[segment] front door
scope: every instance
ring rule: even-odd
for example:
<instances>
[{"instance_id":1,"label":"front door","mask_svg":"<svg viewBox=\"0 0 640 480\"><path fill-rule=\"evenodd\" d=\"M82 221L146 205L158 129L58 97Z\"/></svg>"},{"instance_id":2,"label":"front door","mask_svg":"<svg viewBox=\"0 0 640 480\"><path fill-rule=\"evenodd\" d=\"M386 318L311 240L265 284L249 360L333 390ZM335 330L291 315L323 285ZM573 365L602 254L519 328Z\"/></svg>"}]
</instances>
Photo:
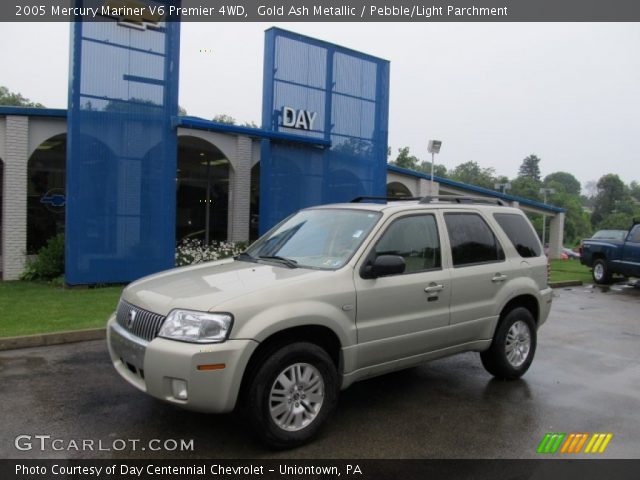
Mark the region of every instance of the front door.
<instances>
[{"instance_id":1,"label":"front door","mask_svg":"<svg viewBox=\"0 0 640 480\"><path fill-rule=\"evenodd\" d=\"M446 332L449 322L449 303L451 288L449 269L443 268L440 232L436 215L431 213L400 216L391 220L375 242L364 262L372 262L378 255L397 255L403 257L406 265L404 273L372 279L363 279L358 268L354 273L357 296L358 368L363 368L417 355L441 348L447 337Z\"/></svg>"}]
</instances>

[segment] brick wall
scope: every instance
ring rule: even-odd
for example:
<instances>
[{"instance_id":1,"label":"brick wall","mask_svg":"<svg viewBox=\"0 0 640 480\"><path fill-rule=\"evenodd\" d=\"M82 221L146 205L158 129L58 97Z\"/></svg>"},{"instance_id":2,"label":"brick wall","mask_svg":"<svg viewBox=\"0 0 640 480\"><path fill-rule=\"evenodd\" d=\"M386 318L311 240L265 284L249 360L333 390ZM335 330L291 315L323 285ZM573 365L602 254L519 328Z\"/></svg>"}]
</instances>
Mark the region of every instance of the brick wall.
<instances>
[{"instance_id":1,"label":"brick wall","mask_svg":"<svg viewBox=\"0 0 640 480\"><path fill-rule=\"evenodd\" d=\"M2 254L2 271L4 280L14 280L18 279L23 270L26 250L27 218L27 174L28 152L28 117L22 116L6 116L6 131L3 185L2 219L3 223Z\"/></svg>"}]
</instances>

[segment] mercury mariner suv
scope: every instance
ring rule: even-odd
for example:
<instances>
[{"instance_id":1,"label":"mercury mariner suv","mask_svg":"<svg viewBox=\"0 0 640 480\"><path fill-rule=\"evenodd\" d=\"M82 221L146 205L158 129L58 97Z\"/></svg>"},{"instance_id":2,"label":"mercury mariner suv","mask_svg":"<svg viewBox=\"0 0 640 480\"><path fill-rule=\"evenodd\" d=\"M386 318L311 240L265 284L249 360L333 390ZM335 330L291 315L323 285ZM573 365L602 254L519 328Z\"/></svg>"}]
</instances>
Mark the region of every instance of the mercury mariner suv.
<instances>
[{"instance_id":1,"label":"mercury mariner suv","mask_svg":"<svg viewBox=\"0 0 640 480\"><path fill-rule=\"evenodd\" d=\"M489 374L506 379L517 379L527 371L535 355L537 329L547 320L553 295L547 285L547 261L531 224L518 208L485 203L469 197L427 197L405 201L359 198L353 202L304 209L281 222L235 258L170 270L140 279L124 290L116 311L108 320L108 344L114 368L132 385L158 399L196 411L219 413L238 409L245 413L260 438L273 447L284 448L301 444L314 436L329 417L340 391L355 382L461 352L476 351Z\"/></svg>"}]
</instances>

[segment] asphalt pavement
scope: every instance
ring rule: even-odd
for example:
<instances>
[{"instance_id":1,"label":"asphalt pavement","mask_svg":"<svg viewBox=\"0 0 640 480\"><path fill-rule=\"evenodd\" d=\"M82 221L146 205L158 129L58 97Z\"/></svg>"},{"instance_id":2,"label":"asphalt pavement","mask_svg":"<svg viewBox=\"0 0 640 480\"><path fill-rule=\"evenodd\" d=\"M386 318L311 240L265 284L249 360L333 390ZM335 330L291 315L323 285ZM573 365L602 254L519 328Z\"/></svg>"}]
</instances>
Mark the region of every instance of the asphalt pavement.
<instances>
[{"instance_id":1,"label":"asphalt pavement","mask_svg":"<svg viewBox=\"0 0 640 480\"><path fill-rule=\"evenodd\" d=\"M341 393L337 411L320 437L309 445L285 452L272 452L256 442L236 415L208 415L189 412L155 400L129 386L112 368L104 340L0 352L0 402L1 408L0 458L329 458L541 458L535 449L548 432L613 433L604 454L578 454L577 458L639 458L640 447L640 288L616 286L604 290L598 287L575 287L556 290L550 318L539 332L537 353L529 372L520 380L511 382L497 381L485 372L476 353L468 353L428 363L423 366L357 383ZM189 451L180 451L180 442L193 446Z\"/></svg>"}]
</instances>

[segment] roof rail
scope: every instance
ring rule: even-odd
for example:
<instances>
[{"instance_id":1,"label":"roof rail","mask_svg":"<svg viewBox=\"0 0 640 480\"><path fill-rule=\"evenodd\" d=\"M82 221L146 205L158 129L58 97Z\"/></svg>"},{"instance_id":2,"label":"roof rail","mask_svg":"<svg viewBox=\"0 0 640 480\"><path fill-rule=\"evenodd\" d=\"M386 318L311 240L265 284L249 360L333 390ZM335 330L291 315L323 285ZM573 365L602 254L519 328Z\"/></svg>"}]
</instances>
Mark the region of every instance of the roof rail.
<instances>
[{"instance_id":1,"label":"roof rail","mask_svg":"<svg viewBox=\"0 0 640 480\"><path fill-rule=\"evenodd\" d=\"M431 203L435 200L443 202L462 203L494 203L501 206L505 206L505 203L501 199L488 197L470 196L446 195L429 195L431 196L426 196L420 199L419 203L424 204Z\"/></svg>"},{"instance_id":2,"label":"roof rail","mask_svg":"<svg viewBox=\"0 0 640 480\"><path fill-rule=\"evenodd\" d=\"M424 197L402 197L404 196L396 197L370 196L360 196L351 200L350 203L360 203L364 201L370 201L374 200L381 201L419 201Z\"/></svg>"}]
</instances>

